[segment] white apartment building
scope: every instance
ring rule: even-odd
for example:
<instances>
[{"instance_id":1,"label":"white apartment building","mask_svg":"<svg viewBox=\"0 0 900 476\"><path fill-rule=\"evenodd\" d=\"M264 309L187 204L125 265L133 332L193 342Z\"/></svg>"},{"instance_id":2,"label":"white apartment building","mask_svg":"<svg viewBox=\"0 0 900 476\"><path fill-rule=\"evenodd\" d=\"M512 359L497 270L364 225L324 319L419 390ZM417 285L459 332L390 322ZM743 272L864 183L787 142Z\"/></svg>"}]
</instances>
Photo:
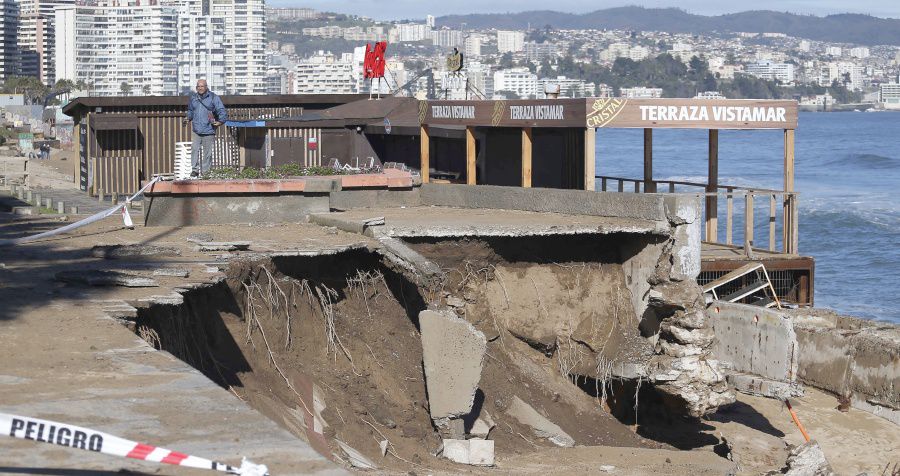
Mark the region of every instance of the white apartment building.
<instances>
[{"instance_id":1,"label":"white apartment building","mask_svg":"<svg viewBox=\"0 0 900 476\"><path fill-rule=\"evenodd\" d=\"M130 94L173 95L177 93L177 10L172 7L157 5L128 5L124 6L81 6L61 8L59 19L67 24L60 26L60 41L73 47L57 58L61 71L74 71L74 77L63 78L92 84L92 95L111 96L123 94L123 83ZM72 49L75 53L69 57Z\"/></svg>"},{"instance_id":2,"label":"white apartment building","mask_svg":"<svg viewBox=\"0 0 900 476\"><path fill-rule=\"evenodd\" d=\"M54 62L55 80L66 79L73 80L76 76L75 66L76 62L76 46L75 42L67 40L75 37L75 23L76 6L60 6L55 9L54 16L55 35Z\"/></svg>"},{"instance_id":3,"label":"white apartment building","mask_svg":"<svg viewBox=\"0 0 900 476\"><path fill-rule=\"evenodd\" d=\"M17 40L19 24L19 6L17 0L0 0L0 34L0 82L10 77L18 74L19 57Z\"/></svg>"},{"instance_id":4,"label":"white apartment building","mask_svg":"<svg viewBox=\"0 0 900 476\"><path fill-rule=\"evenodd\" d=\"M835 80L842 84L846 84L846 87L851 90L862 90L864 83L864 67L848 62L835 62L823 65L819 81L819 84L826 87L830 86Z\"/></svg>"},{"instance_id":5,"label":"white apartment building","mask_svg":"<svg viewBox=\"0 0 900 476\"><path fill-rule=\"evenodd\" d=\"M427 15L426 18L426 26L431 29L435 29L435 16L431 15Z\"/></svg>"},{"instance_id":6,"label":"white apartment building","mask_svg":"<svg viewBox=\"0 0 900 476\"><path fill-rule=\"evenodd\" d=\"M879 92L879 101L885 109L896 110L900 110L900 84L896 83L886 83L880 85Z\"/></svg>"},{"instance_id":7,"label":"white apartment building","mask_svg":"<svg viewBox=\"0 0 900 476\"><path fill-rule=\"evenodd\" d=\"M663 92L662 88L632 87L634 88L620 88L620 97L630 99L661 98Z\"/></svg>"},{"instance_id":8,"label":"white apartment building","mask_svg":"<svg viewBox=\"0 0 900 476\"><path fill-rule=\"evenodd\" d=\"M178 17L178 40L177 44L178 68L178 80L177 89L180 94L185 94L194 90L197 80L205 79L210 90L219 93L225 93L228 89L225 82L226 75L225 68L225 19L208 16L200 16L190 15L185 12Z\"/></svg>"},{"instance_id":9,"label":"white apartment building","mask_svg":"<svg viewBox=\"0 0 900 476\"><path fill-rule=\"evenodd\" d=\"M331 53L320 52L309 58L299 61L294 70L293 94L345 94L356 93L360 92L361 71L351 54L348 58L337 58Z\"/></svg>"},{"instance_id":10,"label":"white apartment building","mask_svg":"<svg viewBox=\"0 0 900 476\"><path fill-rule=\"evenodd\" d=\"M554 58L559 56L559 46L554 42L546 42L542 43L530 42L524 43L524 49L527 61L538 62L542 61L546 58Z\"/></svg>"},{"instance_id":11,"label":"white apartment building","mask_svg":"<svg viewBox=\"0 0 900 476\"><path fill-rule=\"evenodd\" d=\"M610 98L614 96L614 89L610 86L604 83L600 83L596 88L596 97L606 98Z\"/></svg>"},{"instance_id":12,"label":"white apartment building","mask_svg":"<svg viewBox=\"0 0 900 476\"><path fill-rule=\"evenodd\" d=\"M801 40L799 43L798 49L803 52L809 52L811 49L811 44L809 41L805 40Z\"/></svg>"},{"instance_id":13,"label":"white apartment building","mask_svg":"<svg viewBox=\"0 0 900 476\"><path fill-rule=\"evenodd\" d=\"M501 54L508 52L519 52L524 50L524 40L525 36L523 31L513 31L499 30L496 32L498 51Z\"/></svg>"},{"instance_id":14,"label":"white apartment building","mask_svg":"<svg viewBox=\"0 0 900 476\"><path fill-rule=\"evenodd\" d=\"M583 80L568 78L565 76L558 76L555 78L541 78L538 83L540 93L538 98L545 98L548 86L555 90L555 86L559 86L559 98L580 98L593 96L596 89L595 84L590 82L586 82Z\"/></svg>"},{"instance_id":15,"label":"white apartment building","mask_svg":"<svg viewBox=\"0 0 900 476\"><path fill-rule=\"evenodd\" d=\"M344 35L344 30L342 27L335 25L327 25L322 27L302 28L301 33L305 36L311 36L325 38L342 38Z\"/></svg>"},{"instance_id":16,"label":"white apartment building","mask_svg":"<svg viewBox=\"0 0 900 476\"><path fill-rule=\"evenodd\" d=\"M869 48L865 47L857 47L850 49L849 55L852 57L862 59L868 58L870 56L870 52Z\"/></svg>"},{"instance_id":17,"label":"white apartment building","mask_svg":"<svg viewBox=\"0 0 900 476\"><path fill-rule=\"evenodd\" d=\"M463 33L459 30L442 29L432 31L432 45L444 48L451 48L455 47L460 48L464 46Z\"/></svg>"},{"instance_id":18,"label":"white apartment building","mask_svg":"<svg viewBox=\"0 0 900 476\"><path fill-rule=\"evenodd\" d=\"M315 19L319 17L319 12L310 8L267 8L266 11L267 16L277 19L301 19L306 20L311 19Z\"/></svg>"},{"instance_id":19,"label":"white apartment building","mask_svg":"<svg viewBox=\"0 0 900 476\"><path fill-rule=\"evenodd\" d=\"M650 54L649 48L642 46L631 46L626 43L612 43L609 47L598 54L598 59L601 61L606 61L611 62L621 57L631 59L635 61L639 61L647 58Z\"/></svg>"},{"instance_id":20,"label":"white apartment building","mask_svg":"<svg viewBox=\"0 0 900 476\"><path fill-rule=\"evenodd\" d=\"M399 42L418 42L426 39L428 33L432 29L422 24L414 24L410 23L408 24L402 24L398 25L399 33Z\"/></svg>"},{"instance_id":21,"label":"white apartment building","mask_svg":"<svg viewBox=\"0 0 900 476\"><path fill-rule=\"evenodd\" d=\"M842 49L841 47L829 46L830 47L826 47L825 52L826 55L836 56L838 57L842 55Z\"/></svg>"},{"instance_id":22,"label":"white apartment building","mask_svg":"<svg viewBox=\"0 0 900 476\"><path fill-rule=\"evenodd\" d=\"M789 63L775 63L767 61L760 62L746 65L745 70L747 74L752 75L765 80L777 80L783 83L793 83L795 78L794 75L794 65Z\"/></svg>"},{"instance_id":23,"label":"white apartment building","mask_svg":"<svg viewBox=\"0 0 900 476\"><path fill-rule=\"evenodd\" d=\"M74 5L75 0L19 0L20 12L18 37L19 65L19 74L39 78L43 83L52 85L55 81L55 62L54 51L56 43L54 30L55 16L54 9L59 6Z\"/></svg>"},{"instance_id":24,"label":"white apartment building","mask_svg":"<svg viewBox=\"0 0 900 476\"><path fill-rule=\"evenodd\" d=\"M539 92L537 75L529 71L528 68L512 68L510 69L496 71L494 74L494 90L495 94L501 91L506 91L515 93L518 97L523 99L536 98Z\"/></svg>"},{"instance_id":25,"label":"white apartment building","mask_svg":"<svg viewBox=\"0 0 900 476\"><path fill-rule=\"evenodd\" d=\"M482 38L480 35L474 34L469 34L464 40L464 47L463 52L467 58L478 58L481 56Z\"/></svg>"},{"instance_id":26,"label":"white apartment building","mask_svg":"<svg viewBox=\"0 0 900 476\"><path fill-rule=\"evenodd\" d=\"M265 56L266 33L265 0L204 0L209 2L209 13L212 17L225 19L225 76L226 94L265 94L266 61Z\"/></svg>"}]
</instances>

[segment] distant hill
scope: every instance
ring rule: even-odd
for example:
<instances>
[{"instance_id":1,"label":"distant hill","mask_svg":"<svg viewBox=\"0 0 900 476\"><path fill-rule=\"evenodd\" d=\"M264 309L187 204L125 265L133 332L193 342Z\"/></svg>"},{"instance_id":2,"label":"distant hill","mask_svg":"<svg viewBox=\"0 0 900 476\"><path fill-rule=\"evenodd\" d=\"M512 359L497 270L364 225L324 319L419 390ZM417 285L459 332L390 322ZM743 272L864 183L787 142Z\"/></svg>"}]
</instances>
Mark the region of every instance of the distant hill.
<instances>
[{"instance_id":1,"label":"distant hill","mask_svg":"<svg viewBox=\"0 0 900 476\"><path fill-rule=\"evenodd\" d=\"M453 15L436 18L437 26L457 27L462 23L466 23L468 28L484 29L488 28L511 29L539 28L549 24L558 29L619 29L664 31L676 33L747 32L776 32L812 40L869 45L900 45L900 19L887 19L858 14L841 14L822 17L769 11L752 11L716 16L693 15L677 8L653 9L638 7L622 7L600 10L583 14L575 14L552 11L530 11L518 13Z\"/></svg>"}]
</instances>

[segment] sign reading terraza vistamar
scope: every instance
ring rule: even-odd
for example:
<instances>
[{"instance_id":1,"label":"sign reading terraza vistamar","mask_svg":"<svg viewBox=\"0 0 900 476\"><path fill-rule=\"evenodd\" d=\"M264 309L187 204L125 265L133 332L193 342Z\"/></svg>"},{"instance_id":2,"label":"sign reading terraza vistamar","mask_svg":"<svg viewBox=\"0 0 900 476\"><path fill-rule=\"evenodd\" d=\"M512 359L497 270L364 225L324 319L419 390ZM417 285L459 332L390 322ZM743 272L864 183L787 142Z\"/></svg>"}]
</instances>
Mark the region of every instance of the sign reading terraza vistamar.
<instances>
[{"instance_id":1,"label":"sign reading terraza vistamar","mask_svg":"<svg viewBox=\"0 0 900 476\"><path fill-rule=\"evenodd\" d=\"M637 99L613 98L588 98L581 99L513 100L487 101L429 101L421 103L419 119L422 124L448 124L474 126L517 127L671 128L729 129L793 129L797 128L798 102L778 100Z\"/></svg>"}]
</instances>

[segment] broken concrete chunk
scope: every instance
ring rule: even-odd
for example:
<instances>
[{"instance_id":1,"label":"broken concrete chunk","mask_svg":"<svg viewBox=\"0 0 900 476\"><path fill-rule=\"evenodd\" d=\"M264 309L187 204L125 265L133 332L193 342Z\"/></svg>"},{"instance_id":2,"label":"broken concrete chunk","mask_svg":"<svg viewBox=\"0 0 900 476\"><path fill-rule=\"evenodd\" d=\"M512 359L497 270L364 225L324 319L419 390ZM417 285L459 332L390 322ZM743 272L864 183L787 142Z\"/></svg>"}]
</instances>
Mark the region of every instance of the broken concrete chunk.
<instances>
[{"instance_id":1,"label":"broken concrete chunk","mask_svg":"<svg viewBox=\"0 0 900 476\"><path fill-rule=\"evenodd\" d=\"M494 441L490 440L474 439L470 440L452 439L443 439L443 456L452 461L463 464L482 466L494 466Z\"/></svg>"},{"instance_id":2,"label":"broken concrete chunk","mask_svg":"<svg viewBox=\"0 0 900 476\"><path fill-rule=\"evenodd\" d=\"M456 439L443 439L443 456L452 461L463 464L469 464L469 447L468 440Z\"/></svg>"},{"instance_id":3,"label":"broken concrete chunk","mask_svg":"<svg viewBox=\"0 0 900 476\"><path fill-rule=\"evenodd\" d=\"M460 308L465 307L466 303L466 301L460 298L451 296L446 299L447 306L455 308Z\"/></svg>"},{"instance_id":4,"label":"broken concrete chunk","mask_svg":"<svg viewBox=\"0 0 900 476\"><path fill-rule=\"evenodd\" d=\"M340 440L334 439L347 457L349 462L352 467L362 469L377 469L377 466L370 460L361 453Z\"/></svg>"},{"instance_id":5,"label":"broken concrete chunk","mask_svg":"<svg viewBox=\"0 0 900 476\"><path fill-rule=\"evenodd\" d=\"M801 385L795 382L786 382L769 379L755 375L740 373L734 373L727 376L728 383L737 391L747 394L772 398L779 400L801 396L804 394L803 389Z\"/></svg>"},{"instance_id":6,"label":"broken concrete chunk","mask_svg":"<svg viewBox=\"0 0 900 476\"><path fill-rule=\"evenodd\" d=\"M787 460L787 465L783 473L789 476L832 476L835 474L825 457L824 453L814 439L802 445L798 446L791 450Z\"/></svg>"},{"instance_id":7,"label":"broken concrete chunk","mask_svg":"<svg viewBox=\"0 0 900 476\"><path fill-rule=\"evenodd\" d=\"M178 268L161 268L153 271L153 276L165 276L185 278L189 277L190 271L186 269Z\"/></svg>"},{"instance_id":8,"label":"broken concrete chunk","mask_svg":"<svg viewBox=\"0 0 900 476\"><path fill-rule=\"evenodd\" d=\"M474 437L485 439L487 438L490 432L496 425L491 416L486 410L483 410L481 416L475 420L469 433Z\"/></svg>"},{"instance_id":9,"label":"broken concrete chunk","mask_svg":"<svg viewBox=\"0 0 900 476\"><path fill-rule=\"evenodd\" d=\"M558 446L565 447L573 447L575 443L574 439L566 433L558 426L539 413L532 407L516 396L515 395L506 411L506 413L521 423L531 427L538 437L546 438Z\"/></svg>"},{"instance_id":10,"label":"broken concrete chunk","mask_svg":"<svg viewBox=\"0 0 900 476\"><path fill-rule=\"evenodd\" d=\"M483 333L477 330L469 323L449 311L437 311L427 310L419 313L424 370L429 398L429 407L432 419L440 419L457 417L467 414L471 411L482 370L487 341Z\"/></svg>"},{"instance_id":11,"label":"broken concrete chunk","mask_svg":"<svg viewBox=\"0 0 900 476\"><path fill-rule=\"evenodd\" d=\"M175 248L152 245L136 244L128 244L124 245L98 245L93 247L91 251L92 255L96 257L108 259L116 259L126 257L178 256L182 253Z\"/></svg>"},{"instance_id":12,"label":"broken concrete chunk","mask_svg":"<svg viewBox=\"0 0 900 476\"><path fill-rule=\"evenodd\" d=\"M251 241L234 241L232 242L198 242L197 250L202 252L219 251L241 251L248 250L251 244Z\"/></svg>"},{"instance_id":13,"label":"broken concrete chunk","mask_svg":"<svg viewBox=\"0 0 900 476\"><path fill-rule=\"evenodd\" d=\"M480 466L493 466L495 452L493 440L477 439L468 440L469 446L469 464Z\"/></svg>"},{"instance_id":14,"label":"broken concrete chunk","mask_svg":"<svg viewBox=\"0 0 900 476\"><path fill-rule=\"evenodd\" d=\"M77 270L75 271L63 271L56 273L55 278L58 281L75 284L83 284L91 286L112 286L135 287L157 287L159 283L149 278L112 271L96 270Z\"/></svg>"},{"instance_id":15,"label":"broken concrete chunk","mask_svg":"<svg viewBox=\"0 0 900 476\"><path fill-rule=\"evenodd\" d=\"M213 235L209 233L193 233L187 236L187 241L195 243L208 242L214 241L215 239Z\"/></svg>"}]
</instances>

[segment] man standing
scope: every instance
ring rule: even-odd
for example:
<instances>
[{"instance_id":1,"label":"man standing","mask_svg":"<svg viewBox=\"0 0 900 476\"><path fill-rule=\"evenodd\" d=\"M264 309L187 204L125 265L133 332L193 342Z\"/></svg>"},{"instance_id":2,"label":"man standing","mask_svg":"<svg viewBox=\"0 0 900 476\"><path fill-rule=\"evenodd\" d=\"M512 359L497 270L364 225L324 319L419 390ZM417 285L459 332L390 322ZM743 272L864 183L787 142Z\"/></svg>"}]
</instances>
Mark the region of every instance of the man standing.
<instances>
[{"instance_id":1,"label":"man standing","mask_svg":"<svg viewBox=\"0 0 900 476\"><path fill-rule=\"evenodd\" d=\"M221 99L214 93L209 91L206 80L201 79L197 81L195 94L191 94L189 102L186 120L192 122L192 145L191 158L192 168L191 177L196 177L210 171L215 138L216 128L227 120L227 113ZM202 146L203 156L201 163L200 150Z\"/></svg>"}]
</instances>

